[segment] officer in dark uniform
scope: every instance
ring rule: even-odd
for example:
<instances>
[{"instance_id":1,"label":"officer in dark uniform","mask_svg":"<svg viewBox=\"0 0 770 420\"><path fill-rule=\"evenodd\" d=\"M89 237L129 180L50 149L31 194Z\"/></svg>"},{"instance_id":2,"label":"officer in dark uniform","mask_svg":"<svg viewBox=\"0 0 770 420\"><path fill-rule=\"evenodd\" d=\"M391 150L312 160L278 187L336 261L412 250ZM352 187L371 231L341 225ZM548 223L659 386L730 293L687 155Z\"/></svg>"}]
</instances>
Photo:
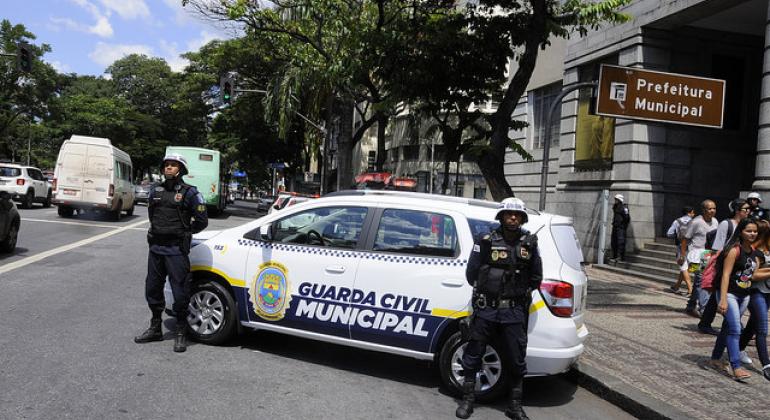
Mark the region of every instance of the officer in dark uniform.
<instances>
[{"instance_id":1,"label":"officer in dark uniform","mask_svg":"<svg viewBox=\"0 0 770 420\"><path fill-rule=\"evenodd\" d=\"M620 194L616 194L614 198L612 226L611 239L611 246L613 255L612 259L615 260L619 257L621 261L625 261L626 235L626 231L630 221L630 216L629 211L624 201L624 197Z\"/></svg>"},{"instance_id":2,"label":"officer in dark uniform","mask_svg":"<svg viewBox=\"0 0 770 420\"><path fill-rule=\"evenodd\" d=\"M760 194L756 192L750 192L747 197L747 201L751 208L750 213L750 217L754 218L758 220L770 220L770 214L767 209L761 207L762 200Z\"/></svg>"},{"instance_id":3,"label":"officer in dark uniform","mask_svg":"<svg viewBox=\"0 0 770 420\"><path fill-rule=\"evenodd\" d=\"M186 348L186 333L191 278L189 257L192 235L201 231L207 227L208 221L204 199L194 186L188 185L182 180L182 176L188 173L186 160L181 155L173 154L164 157L163 171L165 179L163 183L154 185L148 196L148 210L150 222L150 228L147 236L149 245L148 270L146 281L146 297L152 316L149 328L133 340L137 343L144 343L162 340L161 316L165 307L164 286L167 275L172 289L174 300L173 309L177 318L174 352L184 352Z\"/></svg>"},{"instance_id":4,"label":"officer in dark uniform","mask_svg":"<svg viewBox=\"0 0 770 420\"><path fill-rule=\"evenodd\" d=\"M472 302L473 310L468 332L469 340L462 358L462 364L464 371L463 398L456 411L457 418L467 419L472 413L475 396L476 376L482 366L482 360L487 344L496 335L502 338L510 352L512 375L512 387L509 404L504 414L511 419L529 420L522 407L523 378L526 374L527 325L532 291L539 288L542 278L542 266L537 243L537 237L521 227L528 219L524 203L519 198L507 198L501 202L496 218L500 221L500 227L487 234L483 234L475 241L466 272L467 281L474 287Z\"/></svg>"}]
</instances>

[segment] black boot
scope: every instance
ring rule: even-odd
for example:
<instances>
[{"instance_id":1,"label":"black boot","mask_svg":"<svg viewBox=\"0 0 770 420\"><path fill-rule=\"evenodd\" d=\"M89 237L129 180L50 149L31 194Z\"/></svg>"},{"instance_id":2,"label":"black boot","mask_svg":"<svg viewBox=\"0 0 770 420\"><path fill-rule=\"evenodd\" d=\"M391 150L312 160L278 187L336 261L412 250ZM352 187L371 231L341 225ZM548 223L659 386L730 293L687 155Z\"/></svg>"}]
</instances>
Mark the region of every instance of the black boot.
<instances>
[{"instance_id":1,"label":"black boot","mask_svg":"<svg viewBox=\"0 0 770 420\"><path fill-rule=\"evenodd\" d=\"M163 337L162 332L161 321L161 317L153 317L150 323L150 327L146 330L140 335L134 338L135 343L146 343L156 341L162 341Z\"/></svg>"},{"instance_id":2,"label":"black boot","mask_svg":"<svg viewBox=\"0 0 770 420\"><path fill-rule=\"evenodd\" d=\"M185 352L187 347L186 332L186 320L182 320L185 318L177 318L177 324L176 329L174 346L173 350L178 353Z\"/></svg>"},{"instance_id":3,"label":"black boot","mask_svg":"<svg viewBox=\"0 0 770 420\"><path fill-rule=\"evenodd\" d=\"M462 387L463 393L463 397L458 406L456 410L456 417L463 419L468 419L473 412L473 406L475 399L475 389L476 381L475 383L475 377L471 379L466 378L464 382Z\"/></svg>"},{"instance_id":4,"label":"black boot","mask_svg":"<svg viewBox=\"0 0 770 420\"><path fill-rule=\"evenodd\" d=\"M521 378L513 380L513 387L511 391L509 404L505 411L505 414L508 418L516 420L529 420L529 418L524 411L522 406L523 388L523 381Z\"/></svg>"}]
</instances>

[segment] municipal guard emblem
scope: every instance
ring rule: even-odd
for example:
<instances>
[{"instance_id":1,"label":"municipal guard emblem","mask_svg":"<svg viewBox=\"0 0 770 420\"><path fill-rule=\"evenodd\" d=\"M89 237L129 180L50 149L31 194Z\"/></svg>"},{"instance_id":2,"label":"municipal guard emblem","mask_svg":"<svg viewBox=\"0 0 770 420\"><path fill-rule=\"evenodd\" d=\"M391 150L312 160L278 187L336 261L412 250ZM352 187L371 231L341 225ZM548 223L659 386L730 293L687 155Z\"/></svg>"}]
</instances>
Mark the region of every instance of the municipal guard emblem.
<instances>
[{"instance_id":1,"label":"municipal guard emblem","mask_svg":"<svg viewBox=\"0 0 770 420\"><path fill-rule=\"evenodd\" d=\"M182 199L182 194L180 193L176 193L174 197L175 202L180 202Z\"/></svg>"},{"instance_id":2,"label":"municipal guard emblem","mask_svg":"<svg viewBox=\"0 0 770 420\"><path fill-rule=\"evenodd\" d=\"M269 261L260 265L249 289L249 297L255 312L260 317L269 321L277 321L283 318L291 300L290 289L286 267L279 263L274 261Z\"/></svg>"},{"instance_id":3,"label":"municipal guard emblem","mask_svg":"<svg viewBox=\"0 0 770 420\"><path fill-rule=\"evenodd\" d=\"M508 252L504 251L501 251L499 254L499 258L504 260L508 258Z\"/></svg>"},{"instance_id":4,"label":"municipal guard emblem","mask_svg":"<svg viewBox=\"0 0 770 420\"><path fill-rule=\"evenodd\" d=\"M491 258L493 262L497 262L500 257L499 252L496 250L495 250L491 252Z\"/></svg>"},{"instance_id":5,"label":"municipal guard emblem","mask_svg":"<svg viewBox=\"0 0 770 420\"><path fill-rule=\"evenodd\" d=\"M528 249L522 246L518 248L520 249L520 254L521 255L519 255L521 259L528 260L530 257L530 253Z\"/></svg>"}]
</instances>

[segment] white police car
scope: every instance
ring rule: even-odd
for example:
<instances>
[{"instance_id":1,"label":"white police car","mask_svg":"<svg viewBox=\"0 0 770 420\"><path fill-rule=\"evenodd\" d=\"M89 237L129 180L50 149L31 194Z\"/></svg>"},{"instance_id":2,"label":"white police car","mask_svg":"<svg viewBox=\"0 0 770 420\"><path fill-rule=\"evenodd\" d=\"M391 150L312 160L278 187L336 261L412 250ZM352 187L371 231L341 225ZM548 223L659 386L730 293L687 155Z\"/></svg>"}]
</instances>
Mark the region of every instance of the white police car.
<instances>
[{"instance_id":1,"label":"white police car","mask_svg":"<svg viewBox=\"0 0 770 420\"><path fill-rule=\"evenodd\" d=\"M194 280L188 319L192 337L203 343L220 344L235 335L237 324L366 349L437 361L442 380L451 390L458 391L462 373L460 359L465 345L459 334L459 320L469 315L472 289L466 281L465 270L475 235L495 226L496 202L404 192L370 190L335 193L271 214L242 226L222 231L205 231L196 235L190 256ZM526 228L537 233L543 264L543 283L539 292L534 291L530 312L527 363L530 376L558 374L569 369L581 354L588 332L583 322L587 281L582 265L582 254L570 218L546 214L530 214ZM477 384L480 399L489 399L508 389L507 357L499 343L490 343ZM169 306L173 299L167 287L166 298Z\"/></svg>"}]
</instances>

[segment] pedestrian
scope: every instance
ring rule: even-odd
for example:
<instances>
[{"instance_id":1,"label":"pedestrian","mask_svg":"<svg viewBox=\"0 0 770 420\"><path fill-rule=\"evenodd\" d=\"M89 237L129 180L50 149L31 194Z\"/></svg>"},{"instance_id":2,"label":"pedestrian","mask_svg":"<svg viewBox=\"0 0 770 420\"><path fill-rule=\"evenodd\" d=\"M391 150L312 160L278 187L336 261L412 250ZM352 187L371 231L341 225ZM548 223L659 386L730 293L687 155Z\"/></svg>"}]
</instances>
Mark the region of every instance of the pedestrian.
<instances>
[{"instance_id":1,"label":"pedestrian","mask_svg":"<svg viewBox=\"0 0 770 420\"><path fill-rule=\"evenodd\" d=\"M149 328L133 340L137 343L144 343L163 340L161 316L165 307L164 290L167 275L174 298L173 308L176 318L174 352L184 352L186 348L187 309L189 304L191 276L189 256L192 235L205 229L208 224L205 201L196 188L185 183L181 178L189 172L185 158L177 154L165 155L163 162L163 173L166 181L151 188L148 199L148 209L150 226L147 238L149 244L148 269L146 280L145 296L152 315Z\"/></svg>"},{"instance_id":2,"label":"pedestrian","mask_svg":"<svg viewBox=\"0 0 770 420\"><path fill-rule=\"evenodd\" d=\"M724 220L718 225L713 243L711 249L716 252L722 251L726 242L732 237L736 227L740 221L748 217L750 209L749 204L743 199L739 198L731 201L728 205L730 214L730 218ZM703 310L700 321L698 325L698 330L702 333L706 334L717 335L718 331L713 328L712 325L716 315L717 304L716 293L709 293L709 298Z\"/></svg>"},{"instance_id":3,"label":"pedestrian","mask_svg":"<svg viewBox=\"0 0 770 420\"><path fill-rule=\"evenodd\" d=\"M764 258L761 251L754 250L752 246L757 236L757 224L755 220L747 218L741 221L736 228L736 235L730 240L717 258L716 266L718 270L715 282L718 304L718 312L723 315L723 323L713 349L709 366L721 372L728 368L721 359L726 347L729 358L729 372L735 380L743 380L752 376L740 363L739 339L741 332L741 317L749 302L749 288L755 279L754 275Z\"/></svg>"},{"instance_id":4,"label":"pedestrian","mask_svg":"<svg viewBox=\"0 0 770 420\"><path fill-rule=\"evenodd\" d=\"M750 289L749 311L750 315L747 323L740 336L739 345L741 362L751 365L752 361L746 353L746 347L756 333L756 347L762 368L762 372L765 379L770 380L770 359L767 346L768 322L768 310L770 306L770 280L754 281ZM757 221L758 229L757 239L753 247L763 254L762 264L754 276L755 280L761 280L770 268L770 223L764 220Z\"/></svg>"},{"instance_id":5,"label":"pedestrian","mask_svg":"<svg viewBox=\"0 0 770 420\"><path fill-rule=\"evenodd\" d=\"M625 202L624 196L620 194L616 194L614 197L612 227L611 240L611 244L613 256L612 258L613 262L619 258L621 261L625 261L626 235L626 231L630 221L630 216L629 211Z\"/></svg>"},{"instance_id":6,"label":"pedestrian","mask_svg":"<svg viewBox=\"0 0 770 420\"><path fill-rule=\"evenodd\" d=\"M760 194L756 192L750 192L747 197L747 201L751 207L751 212L750 216L757 219L766 220L770 220L770 214L767 209L761 207L762 200Z\"/></svg>"},{"instance_id":7,"label":"pedestrian","mask_svg":"<svg viewBox=\"0 0 770 420\"><path fill-rule=\"evenodd\" d=\"M500 203L496 217L501 222L498 228L476 239L466 268L466 279L474 288L472 301L473 311L467 331L469 341L465 349L461 362L464 372L463 397L456 411L457 418L467 419L472 413L475 397L476 377L481 367L487 344L498 335L507 345L506 349L510 352L512 383L509 402L504 414L512 419L529 420L522 407L523 379L527 372L526 366L527 328L532 291L539 289L542 278L542 265L535 235L522 228L528 219L524 202L517 198L507 198Z\"/></svg>"},{"instance_id":8,"label":"pedestrian","mask_svg":"<svg viewBox=\"0 0 770 420\"><path fill-rule=\"evenodd\" d=\"M701 289L700 284L700 272L697 271L701 263L701 255L706 249L707 234L718 227L718 223L714 216L716 212L716 205L713 200L707 199L701 203L701 214L691 220L688 226L680 247L680 255L676 264L681 265L687 262L690 268L688 269L693 277L693 290L687 303L685 312L689 315L699 318L707 301L709 296L707 292Z\"/></svg>"},{"instance_id":9,"label":"pedestrian","mask_svg":"<svg viewBox=\"0 0 770 420\"><path fill-rule=\"evenodd\" d=\"M690 206L684 206L682 210L682 216L681 216L673 221L667 232L667 237L673 239L677 249L676 259L679 259L681 252L681 242L687 227L689 223L695 215L694 207ZM671 292L678 293L682 283L684 282L687 287L687 293L688 295L692 293L692 283L688 271L688 265L685 263L680 265L679 275L675 285L670 288Z\"/></svg>"}]
</instances>

